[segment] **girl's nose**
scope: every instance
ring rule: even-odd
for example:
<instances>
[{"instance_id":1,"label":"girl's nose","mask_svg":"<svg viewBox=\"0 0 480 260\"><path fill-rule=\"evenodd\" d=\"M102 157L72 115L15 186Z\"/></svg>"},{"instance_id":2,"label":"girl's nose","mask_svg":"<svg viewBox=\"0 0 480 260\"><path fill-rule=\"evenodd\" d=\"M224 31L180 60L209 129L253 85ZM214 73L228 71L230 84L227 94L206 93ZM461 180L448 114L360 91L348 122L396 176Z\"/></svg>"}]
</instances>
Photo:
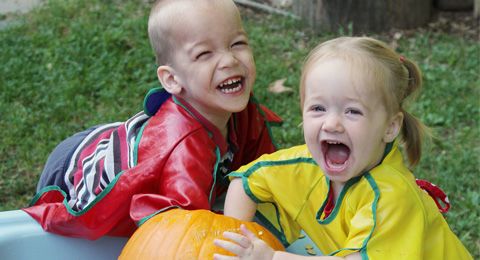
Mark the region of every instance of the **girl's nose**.
<instances>
[{"instance_id":1,"label":"girl's nose","mask_svg":"<svg viewBox=\"0 0 480 260\"><path fill-rule=\"evenodd\" d=\"M326 116L322 129L325 131L330 132L343 132L344 130L343 124L340 116L334 113L332 113Z\"/></svg>"}]
</instances>

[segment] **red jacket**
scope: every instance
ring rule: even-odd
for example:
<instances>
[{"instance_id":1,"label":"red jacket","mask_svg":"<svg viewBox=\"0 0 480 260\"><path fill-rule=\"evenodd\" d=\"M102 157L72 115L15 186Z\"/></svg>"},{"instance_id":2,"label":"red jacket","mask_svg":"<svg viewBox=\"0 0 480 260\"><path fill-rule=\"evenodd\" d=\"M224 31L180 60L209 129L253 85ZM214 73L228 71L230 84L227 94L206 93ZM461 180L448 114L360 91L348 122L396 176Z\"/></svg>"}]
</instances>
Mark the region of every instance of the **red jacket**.
<instances>
[{"instance_id":1,"label":"red jacket","mask_svg":"<svg viewBox=\"0 0 480 260\"><path fill-rule=\"evenodd\" d=\"M144 123L139 139L136 165L128 168L118 174L113 181L106 186L90 204L81 210L74 211L68 204L65 193L55 186L49 186L36 195L30 207L23 209L42 225L46 231L68 236L96 239L104 235L121 236L131 236L136 227L157 213L176 207L187 209L211 209L217 195L226 192L226 186L216 174L220 159L228 150L227 143L218 130L185 102L175 97L169 97L164 101L159 101L154 98L149 101L147 96L145 107L147 114L154 114ZM245 110L233 114L229 123L229 139L234 151L234 157L229 169L234 170L265 153L270 153L276 150L272 140L269 125L281 122L280 118L268 109L257 103L252 97Z\"/></svg>"}]
</instances>

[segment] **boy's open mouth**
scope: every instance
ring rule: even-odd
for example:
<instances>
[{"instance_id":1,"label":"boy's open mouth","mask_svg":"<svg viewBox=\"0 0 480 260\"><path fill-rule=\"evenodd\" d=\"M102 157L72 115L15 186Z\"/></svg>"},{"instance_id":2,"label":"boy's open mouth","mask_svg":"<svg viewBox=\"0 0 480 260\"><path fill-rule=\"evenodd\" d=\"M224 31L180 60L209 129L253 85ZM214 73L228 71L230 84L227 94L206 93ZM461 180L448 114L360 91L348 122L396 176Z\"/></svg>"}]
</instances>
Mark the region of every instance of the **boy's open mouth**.
<instances>
[{"instance_id":1,"label":"boy's open mouth","mask_svg":"<svg viewBox=\"0 0 480 260\"><path fill-rule=\"evenodd\" d=\"M324 156L324 160L328 170L335 171L341 171L345 169L350 155L350 148L346 145L340 142L336 141L322 141L321 145Z\"/></svg>"},{"instance_id":2,"label":"boy's open mouth","mask_svg":"<svg viewBox=\"0 0 480 260\"><path fill-rule=\"evenodd\" d=\"M219 84L217 88L223 93L228 94L230 94L238 92L242 90L243 86L244 78L242 77L233 77L235 78L230 78Z\"/></svg>"}]
</instances>

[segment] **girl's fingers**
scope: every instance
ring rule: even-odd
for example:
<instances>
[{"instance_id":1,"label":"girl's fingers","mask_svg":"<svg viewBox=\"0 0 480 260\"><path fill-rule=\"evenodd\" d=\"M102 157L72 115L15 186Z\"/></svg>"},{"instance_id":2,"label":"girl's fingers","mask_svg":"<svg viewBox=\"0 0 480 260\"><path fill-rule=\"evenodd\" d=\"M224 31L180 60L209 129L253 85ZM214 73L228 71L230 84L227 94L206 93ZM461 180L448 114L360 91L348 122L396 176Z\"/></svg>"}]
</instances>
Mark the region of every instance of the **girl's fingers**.
<instances>
[{"instance_id":1,"label":"girl's fingers","mask_svg":"<svg viewBox=\"0 0 480 260\"><path fill-rule=\"evenodd\" d=\"M223 233L223 235L224 237L236 243L242 247L244 248L248 248L251 246L251 242L249 238L245 236L235 232L229 232L227 231Z\"/></svg>"},{"instance_id":2,"label":"girl's fingers","mask_svg":"<svg viewBox=\"0 0 480 260\"><path fill-rule=\"evenodd\" d=\"M239 257L233 256L227 256L218 254L214 254L213 257L214 260L239 260Z\"/></svg>"},{"instance_id":3,"label":"girl's fingers","mask_svg":"<svg viewBox=\"0 0 480 260\"><path fill-rule=\"evenodd\" d=\"M243 235L244 234L248 239L249 243L254 240L257 239L257 236L252 232L248 229L246 227L244 224L241 224L240 229Z\"/></svg>"},{"instance_id":4,"label":"girl's fingers","mask_svg":"<svg viewBox=\"0 0 480 260\"><path fill-rule=\"evenodd\" d=\"M216 239L215 238L214 243L215 245L224 249L238 256L244 256L247 252L247 248L245 248L236 243L224 240Z\"/></svg>"},{"instance_id":5,"label":"girl's fingers","mask_svg":"<svg viewBox=\"0 0 480 260\"><path fill-rule=\"evenodd\" d=\"M248 230L243 223L240 227L241 234L234 232L229 232L227 231L223 233L223 237L230 240L229 241L225 240L217 239L213 240L215 245L224 249L234 254L239 257L233 257L216 254L214 255L214 259L219 260L237 260L244 256L248 256L252 254L254 249L253 241L258 240L255 234Z\"/></svg>"}]
</instances>

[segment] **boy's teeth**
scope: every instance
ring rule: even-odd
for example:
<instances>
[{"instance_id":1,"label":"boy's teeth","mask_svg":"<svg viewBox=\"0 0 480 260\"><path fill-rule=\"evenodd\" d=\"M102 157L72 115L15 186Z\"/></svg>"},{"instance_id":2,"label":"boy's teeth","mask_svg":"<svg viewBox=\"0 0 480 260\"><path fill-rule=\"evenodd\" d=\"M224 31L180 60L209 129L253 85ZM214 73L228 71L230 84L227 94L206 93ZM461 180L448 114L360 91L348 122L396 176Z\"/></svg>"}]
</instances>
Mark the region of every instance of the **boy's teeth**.
<instances>
[{"instance_id":1,"label":"boy's teeth","mask_svg":"<svg viewBox=\"0 0 480 260\"><path fill-rule=\"evenodd\" d=\"M237 86L239 87L231 88L227 88L219 90L224 93L232 93L240 90L241 89L241 85Z\"/></svg>"},{"instance_id":2,"label":"boy's teeth","mask_svg":"<svg viewBox=\"0 0 480 260\"><path fill-rule=\"evenodd\" d=\"M220 87L222 87L236 83L240 82L240 78L235 78L237 79L229 79L226 81L220 84Z\"/></svg>"}]
</instances>

